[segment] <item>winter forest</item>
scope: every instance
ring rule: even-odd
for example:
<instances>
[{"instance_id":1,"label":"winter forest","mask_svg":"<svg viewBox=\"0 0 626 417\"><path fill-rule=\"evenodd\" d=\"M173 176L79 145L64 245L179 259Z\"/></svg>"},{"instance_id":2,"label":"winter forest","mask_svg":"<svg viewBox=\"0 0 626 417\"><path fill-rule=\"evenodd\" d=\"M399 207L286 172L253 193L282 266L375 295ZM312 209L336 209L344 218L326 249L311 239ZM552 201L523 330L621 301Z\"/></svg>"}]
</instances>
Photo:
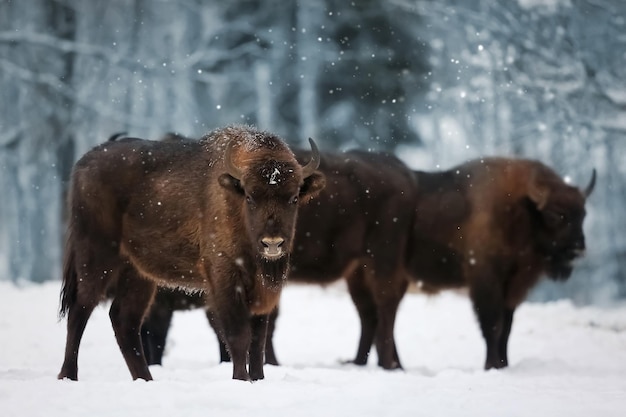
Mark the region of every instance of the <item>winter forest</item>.
<instances>
[{"instance_id":1,"label":"winter forest","mask_svg":"<svg viewBox=\"0 0 626 417\"><path fill-rule=\"evenodd\" d=\"M324 151L356 148L393 151L415 170L444 170L473 157L489 155L517 156L540 159L575 184L586 185L594 167L598 173L597 187L587 204L586 232L587 252L566 284L544 282L531 295L534 300L569 298L580 304L605 304L626 298L626 180L626 3L622 0L385 0L324 1L246 0L215 1L187 0L0 0L0 280L41 282L60 279L64 222L64 196L72 164L86 151L118 131L154 140L171 131L196 138L215 128L234 123L249 123L279 134L293 146L306 146L308 137L313 137Z\"/></svg>"}]
</instances>

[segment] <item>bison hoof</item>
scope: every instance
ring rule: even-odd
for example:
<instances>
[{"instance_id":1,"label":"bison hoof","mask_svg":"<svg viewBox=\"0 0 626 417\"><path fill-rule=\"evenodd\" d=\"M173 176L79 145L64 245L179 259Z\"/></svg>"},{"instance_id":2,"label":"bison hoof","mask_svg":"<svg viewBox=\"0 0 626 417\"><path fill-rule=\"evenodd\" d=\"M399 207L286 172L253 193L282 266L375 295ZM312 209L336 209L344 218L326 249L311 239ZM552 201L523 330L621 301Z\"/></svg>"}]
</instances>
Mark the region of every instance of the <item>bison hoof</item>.
<instances>
[{"instance_id":1,"label":"bison hoof","mask_svg":"<svg viewBox=\"0 0 626 417\"><path fill-rule=\"evenodd\" d=\"M401 370L403 369L400 363L396 361L392 361L391 363L387 364L379 364L379 366L386 370Z\"/></svg>"},{"instance_id":2,"label":"bison hoof","mask_svg":"<svg viewBox=\"0 0 626 417\"><path fill-rule=\"evenodd\" d=\"M251 380L254 381L260 380L264 379L264 371L262 366L254 366L256 367L251 367L249 375Z\"/></svg>"},{"instance_id":3,"label":"bison hoof","mask_svg":"<svg viewBox=\"0 0 626 417\"><path fill-rule=\"evenodd\" d=\"M64 369L62 369L57 376L58 381L59 380L64 380L66 379L76 381L78 380L77 375L77 371L68 371Z\"/></svg>"},{"instance_id":4,"label":"bison hoof","mask_svg":"<svg viewBox=\"0 0 626 417\"><path fill-rule=\"evenodd\" d=\"M245 381L250 382L251 380L250 376L247 372L245 373L234 373L232 379L237 380Z\"/></svg>"},{"instance_id":5,"label":"bison hoof","mask_svg":"<svg viewBox=\"0 0 626 417\"><path fill-rule=\"evenodd\" d=\"M509 364L505 361L489 361L485 363L485 367L484 368L485 370L506 368Z\"/></svg>"},{"instance_id":6,"label":"bison hoof","mask_svg":"<svg viewBox=\"0 0 626 417\"><path fill-rule=\"evenodd\" d=\"M364 366L367 364L367 360L363 361L364 360L355 359L353 360L343 360L339 362L343 365L347 365L351 364L360 366Z\"/></svg>"}]
</instances>

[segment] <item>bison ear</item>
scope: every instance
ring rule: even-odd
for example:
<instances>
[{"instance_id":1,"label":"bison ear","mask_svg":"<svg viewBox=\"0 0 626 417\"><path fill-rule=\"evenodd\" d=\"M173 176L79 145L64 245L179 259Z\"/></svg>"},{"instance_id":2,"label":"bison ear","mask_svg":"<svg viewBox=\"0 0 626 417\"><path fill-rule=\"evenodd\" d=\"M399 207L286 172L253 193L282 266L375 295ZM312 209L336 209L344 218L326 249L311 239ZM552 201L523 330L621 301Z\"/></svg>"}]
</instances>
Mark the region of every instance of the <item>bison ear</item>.
<instances>
[{"instance_id":1,"label":"bison ear","mask_svg":"<svg viewBox=\"0 0 626 417\"><path fill-rule=\"evenodd\" d=\"M528 196L535 204L538 210L543 210L547 204L549 193L549 189L546 187L538 183L535 173L531 176L528 187Z\"/></svg>"},{"instance_id":2,"label":"bison ear","mask_svg":"<svg viewBox=\"0 0 626 417\"><path fill-rule=\"evenodd\" d=\"M319 194L321 190L325 187L326 183L326 177L322 172L318 171L314 171L311 175L304 179L304 182L300 189L300 203L306 203Z\"/></svg>"},{"instance_id":3,"label":"bison ear","mask_svg":"<svg viewBox=\"0 0 626 417\"><path fill-rule=\"evenodd\" d=\"M218 183L227 190L235 192L242 195L244 194L244 191L239 180L228 174L224 173L218 177Z\"/></svg>"}]
</instances>

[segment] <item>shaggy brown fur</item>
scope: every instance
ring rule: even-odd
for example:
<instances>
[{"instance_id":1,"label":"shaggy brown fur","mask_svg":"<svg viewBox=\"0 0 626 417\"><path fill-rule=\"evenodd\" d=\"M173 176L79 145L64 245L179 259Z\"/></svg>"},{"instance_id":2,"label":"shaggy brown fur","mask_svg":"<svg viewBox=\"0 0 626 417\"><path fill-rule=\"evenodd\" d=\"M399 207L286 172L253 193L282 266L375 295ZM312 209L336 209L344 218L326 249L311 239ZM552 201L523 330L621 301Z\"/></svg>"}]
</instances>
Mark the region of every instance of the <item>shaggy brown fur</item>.
<instances>
[{"instance_id":1,"label":"shaggy brown fur","mask_svg":"<svg viewBox=\"0 0 626 417\"><path fill-rule=\"evenodd\" d=\"M435 292L442 289L467 286L487 347L486 369L508 366L507 347L514 311L525 298L528 292L544 274L555 280L566 280L572 272L572 261L585 251L585 241L582 227L585 214L585 202L595 185L595 170L591 182L585 191L566 184L554 171L537 161L518 159L488 158L469 162L447 171L438 173L416 172L419 187L411 242L407 258L407 267L412 277L420 282L426 292Z\"/></svg>"},{"instance_id":2,"label":"shaggy brown fur","mask_svg":"<svg viewBox=\"0 0 626 417\"><path fill-rule=\"evenodd\" d=\"M104 143L85 154L74 167L69 205L71 214L65 255L61 313L68 315L68 332L65 357L59 378L77 379L77 359L80 340L93 308L109 294L113 297L110 315L118 343L133 378L152 379L145 360L139 332L143 318L152 301L157 284L206 292L220 333L233 359L233 379L263 379L263 354L268 315L276 306L287 272L298 205L315 195L324 185L324 176L315 170L319 162L315 156L307 167L302 167L282 140L271 134L240 125L214 131L199 141L166 141L162 142L128 139Z\"/></svg>"},{"instance_id":3,"label":"shaggy brown fur","mask_svg":"<svg viewBox=\"0 0 626 417\"><path fill-rule=\"evenodd\" d=\"M361 338L354 363L365 364L372 344L375 339L379 355L379 365L387 369L399 368L400 364L393 339L393 332L396 310L408 284L403 267L404 257L414 209L415 189L413 173L396 158L389 155L352 151L340 154L322 154L320 168L326 178L326 187L312 203L301 208L298 217L291 269L289 280L296 282L327 284L344 277L361 319ZM168 292L161 295L162 300L154 305L145 332L152 334L144 339L146 349L158 353L150 360L160 364L162 349L171 317L171 305L182 299L190 299L185 294ZM266 353L266 363L277 364L272 342L272 337L276 313L270 317ZM310 153L296 151L299 161L310 159ZM228 360L228 354L221 345L221 360Z\"/></svg>"},{"instance_id":4,"label":"shaggy brown fur","mask_svg":"<svg viewBox=\"0 0 626 417\"><path fill-rule=\"evenodd\" d=\"M585 201L595 185L595 173L584 192L566 184L551 169L536 161L500 158L491 158L469 162L447 171L434 173L416 171L414 181L405 179L403 166L392 158L357 153L345 160L338 156L323 155L320 169L326 174L328 185L313 204L302 208L298 219L290 280L325 284L345 276L361 320L361 337L354 363L366 364L371 344L376 343L380 366L387 368L401 367L393 336L393 325L398 303L406 289L405 267L412 279L418 281L424 291L433 293L446 288L469 287L474 306L487 346L486 368L499 368L508 365L507 348L514 310L525 298L528 291L545 274L554 279L566 279L572 271L572 261L584 252L585 244L582 229ZM275 315L271 315L266 348L266 362L277 364L272 342ZM152 320L151 325L155 332L167 332L168 322ZM407 238L411 241L401 260L407 265L398 265L395 255L405 247ZM221 347L221 360L229 360L228 353ZM179 294L168 294L174 298L186 296ZM407 221L407 199L410 213Z\"/></svg>"}]
</instances>

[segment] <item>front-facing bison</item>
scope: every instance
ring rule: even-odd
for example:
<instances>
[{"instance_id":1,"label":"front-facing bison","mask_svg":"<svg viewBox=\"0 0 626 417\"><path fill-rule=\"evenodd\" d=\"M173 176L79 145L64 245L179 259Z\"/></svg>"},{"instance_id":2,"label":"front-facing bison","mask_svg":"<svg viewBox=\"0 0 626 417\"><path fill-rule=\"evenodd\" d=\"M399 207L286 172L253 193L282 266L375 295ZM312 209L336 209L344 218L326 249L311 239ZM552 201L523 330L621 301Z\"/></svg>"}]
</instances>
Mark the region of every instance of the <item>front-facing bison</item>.
<instances>
[{"instance_id":1,"label":"front-facing bison","mask_svg":"<svg viewBox=\"0 0 626 417\"><path fill-rule=\"evenodd\" d=\"M233 360L233 379L248 380L263 379L263 359L268 315L276 306L287 275L298 205L307 201L324 187L324 175L317 171L319 155L314 144L310 162L302 167L284 142L275 135L242 126L232 126L212 132L199 141L174 141L158 142L131 138L103 144L86 153L74 166L69 202L70 217L65 253L61 313L68 317L65 359L58 378L77 379L77 360L80 341L87 322L95 306L107 297L113 298L110 315L118 344L133 378L152 379L143 351L140 335L142 321L152 301L157 285L204 291L215 317L215 322Z\"/></svg>"}]
</instances>

